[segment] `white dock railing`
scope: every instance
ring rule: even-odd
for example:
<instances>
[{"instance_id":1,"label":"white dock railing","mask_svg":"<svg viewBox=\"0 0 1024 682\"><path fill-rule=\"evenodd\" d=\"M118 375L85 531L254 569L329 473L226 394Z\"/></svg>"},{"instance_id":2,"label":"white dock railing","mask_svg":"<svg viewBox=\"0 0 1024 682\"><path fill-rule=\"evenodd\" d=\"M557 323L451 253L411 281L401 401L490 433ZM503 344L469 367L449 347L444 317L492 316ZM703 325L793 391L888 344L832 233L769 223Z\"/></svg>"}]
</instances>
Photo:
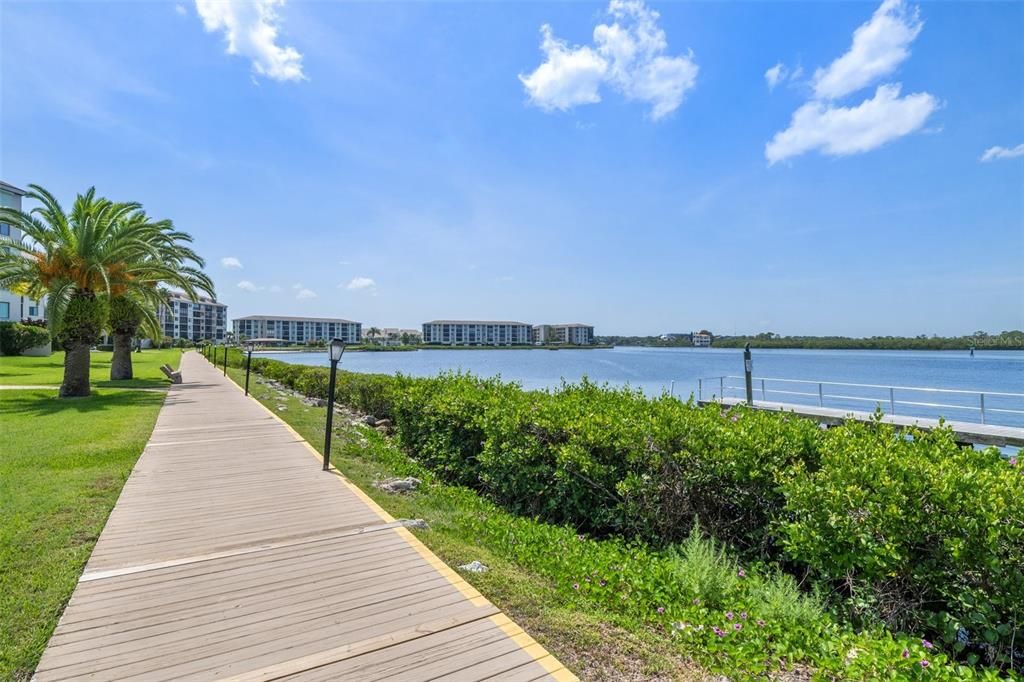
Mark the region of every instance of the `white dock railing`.
<instances>
[{"instance_id":1,"label":"white dock railing","mask_svg":"<svg viewBox=\"0 0 1024 682\"><path fill-rule=\"evenodd\" d=\"M795 402L799 404L815 404L820 407L833 407L844 408L853 403L869 403L890 415L923 416L912 412L925 410L938 411L949 410L980 415L980 423L988 424L993 417L1014 415L1008 420L1019 423L1024 422L1024 393L868 384L761 377L752 377L754 398L762 401ZM728 398L745 398L745 376L725 375L698 379L698 401ZM956 413L944 415L952 418Z\"/></svg>"}]
</instances>

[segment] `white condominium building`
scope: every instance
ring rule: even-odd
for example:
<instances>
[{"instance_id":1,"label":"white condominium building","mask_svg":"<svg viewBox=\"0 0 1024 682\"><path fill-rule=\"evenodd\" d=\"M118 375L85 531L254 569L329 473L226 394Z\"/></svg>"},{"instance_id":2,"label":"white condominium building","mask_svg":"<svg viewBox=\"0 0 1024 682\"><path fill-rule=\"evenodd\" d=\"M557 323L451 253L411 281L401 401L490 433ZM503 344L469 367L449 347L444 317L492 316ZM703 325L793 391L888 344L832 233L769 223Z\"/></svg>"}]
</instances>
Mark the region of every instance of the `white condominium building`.
<instances>
[{"instance_id":1,"label":"white condominium building","mask_svg":"<svg viewBox=\"0 0 1024 682\"><path fill-rule=\"evenodd\" d=\"M338 318L323 318L256 315L233 319L233 331L236 341L248 339L279 339L287 343L325 342L337 337L347 344L359 343L362 339L362 323Z\"/></svg>"},{"instance_id":2,"label":"white condominium building","mask_svg":"<svg viewBox=\"0 0 1024 682\"><path fill-rule=\"evenodd\" d=\"M158 316L164 335L175 340L182 339L193 341L207 341L224 342L226 334L227 314L227 305L206 297L200 297L194 302L182 294L172 294L166 305L161 305L158 311Z\"/></svg>"},{"instance_id":3,"label":"white condominium building","mask_svg":"<svg viewBox=\"0 0 1024 682\"><path fill-rule=\"evenodd\" d=\"M0 289L0 322L12 321L16 322L26 319L45 319L45 298L37 301L4 289ZM18 210L22 210L22 198L27 192L0 180L0 206ZM23 236L20 230L9 224L0 221L0 237L9 238L16 241L21 241Z\"/></svg>"},{"instance_id":4,"label":"white condominium building","mask_svg":"<svg viewBox=\"0 0 1024 682\"><path fill-rule=\"evenodd\" d=\"M495 346L528 345L532 342L532 326L526 323L509 321L453 320L434 320L423 324L423 343L445 345L491 345Z\"/></svg>"},{"instance_id":5,"label":"white condominium building","mask_svg":"<svg viewBox=\"0 0 1024 682\"><path fill-rule=\"evenodd\" d=\"M551 325L537 325L533 327L532 337L533 343L538 345L549 344L592 345L594 341L594 326L575 323L566 323Z\"/></svg>"}]
</instances>

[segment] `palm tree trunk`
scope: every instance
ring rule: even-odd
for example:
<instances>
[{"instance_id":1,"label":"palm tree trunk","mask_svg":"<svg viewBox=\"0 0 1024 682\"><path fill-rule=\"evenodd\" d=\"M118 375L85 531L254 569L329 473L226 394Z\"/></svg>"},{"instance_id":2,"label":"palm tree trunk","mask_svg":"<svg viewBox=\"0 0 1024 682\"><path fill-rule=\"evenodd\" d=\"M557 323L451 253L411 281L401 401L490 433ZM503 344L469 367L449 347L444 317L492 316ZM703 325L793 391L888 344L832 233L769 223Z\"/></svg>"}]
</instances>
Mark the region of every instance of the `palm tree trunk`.
<instances>
[{"instance_id":1,"label":"palm tree trunk","mask_svg":"<svg viewBox=\"0 0 1024 682\"><path fill-rule=\"evenodd\" d=\"M90 344L80 342L66 348L63 383L60 388L60 397L85 397L90 395Z\"/></svg>"},{"instance_id":2,"label":"palm tree trunk","mask_svg":"<svg viewBox=\"0 0 1024 682\"><path fill-rule=\"evenodd\" d=\"M132 339L135 333L124 333L115 331L113 334L113 352L110 376L110 380L125 380L133 378L133 371L131 351L132 351Z\"/></svg>"}]
</instances>

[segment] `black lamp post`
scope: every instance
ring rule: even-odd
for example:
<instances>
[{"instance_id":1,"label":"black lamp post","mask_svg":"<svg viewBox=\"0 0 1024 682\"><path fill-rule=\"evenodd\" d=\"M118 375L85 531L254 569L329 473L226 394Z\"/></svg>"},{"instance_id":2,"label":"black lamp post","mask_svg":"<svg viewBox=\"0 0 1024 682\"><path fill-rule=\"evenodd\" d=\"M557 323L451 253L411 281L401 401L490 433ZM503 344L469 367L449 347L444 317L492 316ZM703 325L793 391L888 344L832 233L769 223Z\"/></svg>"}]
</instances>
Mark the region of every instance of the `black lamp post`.
<instances>
[{"instance_id":1,"label":"black lamp post","mask_svg":"<svg viewBox=\"0 0 1024 682\"><path fill-rule=\"evenodd\" d=\"M226 372L228 359L228 345L226 342L224 345L223 369L223 375L226 376Z\"/></svg>"},{"instance_id":2,"label":"black lamp post","mask_svg":"<svg viewBox=\"0 0 1024 682\"><path fill-rule=\"evenodd\" d=\"M252 342L248 342L245 347L247 354L246 367L245 390L245 395L248 396L249 384L251 357L254 349L254 345Z\"/></svg>"},{"instance_id":3,"label":"black lamp post","mask_svg":"<svg viewBox=\"0 0 1024 682\"><path fill-rule=\"evenodd\" d=\"M744 359L744 369L745 385L746 401L748 405L753 405L752 376L752 372L753 366L749 341L745 346L743 355Z\"/></svg>"},{"instance_id":4,"label":"black lamp post","mask_svg":"<svg viewBox=\"0 0 1024 682\"><path fill-rule=\"evenodd\" d=\"M328 472L329 468L333 415L336 372L338 364L343 354L345 347L344 343L341 339L333 338L328 346L330 365L330 373L327 404L327 415L325 441L323 463L323 470Z\"/></svg>"}]
</instances>

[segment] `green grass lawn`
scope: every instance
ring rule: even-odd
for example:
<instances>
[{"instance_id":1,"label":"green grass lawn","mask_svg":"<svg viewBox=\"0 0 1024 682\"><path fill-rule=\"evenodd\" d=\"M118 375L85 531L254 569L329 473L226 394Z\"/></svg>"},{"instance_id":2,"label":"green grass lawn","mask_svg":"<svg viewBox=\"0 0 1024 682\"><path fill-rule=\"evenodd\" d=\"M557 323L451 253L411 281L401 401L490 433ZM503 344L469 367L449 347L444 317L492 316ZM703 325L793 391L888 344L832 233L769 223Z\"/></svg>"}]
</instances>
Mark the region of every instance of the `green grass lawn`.
<instances>
[{"instance_id":1,"label":"green grass lawn","mask_svg":"<svg viewBox=\"0 0 1024 682\"><path fill-rule=\"evenodd\" d=\"M0 680L28 680L56 624L127 477L149 437L165 395L161 392L100 389L87 399L59 400L55 390L0 390L0 600Z\"/></svg>"},{"instance_id":2,"label":"green grass lawn","mask_svg":"<svg viewBox=\"0 0 1024 682\"><path fill-rule=\"evenodd\" d=\"M166 363L176 368L180 361L181 349L158 349L132 354L135 379L124 381L109 381L112 352L92 351L91 356L91 382L94 387L129 388L166 387L171 382L160 372L159 367ZM64 352L59 350L48 357L0 356L0 385L59 385L63 377Z\"/></svg>"}]
</instances>

